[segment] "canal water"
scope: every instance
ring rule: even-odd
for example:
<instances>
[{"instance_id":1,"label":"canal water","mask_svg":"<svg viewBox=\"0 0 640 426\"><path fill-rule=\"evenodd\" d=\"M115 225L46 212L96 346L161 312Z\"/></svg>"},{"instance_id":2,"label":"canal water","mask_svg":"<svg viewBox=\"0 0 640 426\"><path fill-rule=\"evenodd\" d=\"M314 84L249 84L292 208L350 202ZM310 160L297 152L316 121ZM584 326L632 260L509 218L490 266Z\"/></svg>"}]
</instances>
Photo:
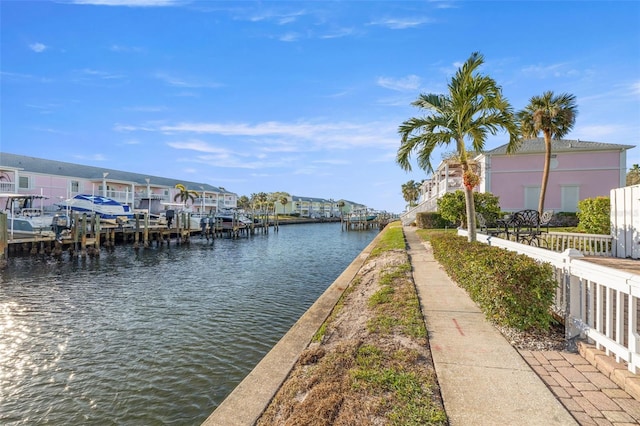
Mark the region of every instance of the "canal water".
<instances>
[{"instance_id":1,"label":"canal water","mask_svg":"<svg viewBox=\"0 0 640 426\"><path fill-rule=\"evenodd\" d=\"M280 226L279 232L235 240L218 238L213 244L197 238L190 244L136 251L129 245L103 251L99 258L57 260L39 256L11 258L0 279L0 425L198 425L208 416L376 235L377 231L342 232L339 223Z\"/></svg>"}]
</instances>

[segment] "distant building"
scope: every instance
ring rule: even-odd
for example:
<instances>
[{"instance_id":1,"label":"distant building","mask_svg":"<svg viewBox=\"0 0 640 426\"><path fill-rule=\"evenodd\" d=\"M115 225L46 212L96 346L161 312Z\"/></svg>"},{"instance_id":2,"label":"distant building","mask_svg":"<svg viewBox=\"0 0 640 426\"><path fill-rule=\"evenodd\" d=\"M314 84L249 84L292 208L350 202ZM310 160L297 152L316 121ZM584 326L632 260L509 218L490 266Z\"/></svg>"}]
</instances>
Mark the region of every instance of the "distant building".
<instances>
[{"instance_id":1,"label":"distant building","mask_svg":"<svg viewBox=\"0 0 640 426\"><path fill-rule=\"evenodd\" d=\"M40 194L48 197L44 204L45 209L55 210L55 204L78 194L91 194L112 198L135 209L149 210L154 213L164 210L182 207L174 198L179 191L175 188L176 184L181 184L197 193L198 197L187 205L194 212L214 212L221 209L237 207L237 194L208 184L122 171L108 168L88 166L0 152L0 193Z\"/></svg>"},{"instance_id":2,"label":"distant building","mask_svg":"<svg viewBox=\"0 0 640 426\"><path fill-rule=\"evenodd\" d=\"M293 195L289 197L289 203L283 207L281 203L276 203L276 213L298 214L302 217L323 218L339 217L343 214L347 214L354 210L361 208L366 208L364 205L345 200L338 200L310 197L305 197Z\"/></svg>"}]
</instances>

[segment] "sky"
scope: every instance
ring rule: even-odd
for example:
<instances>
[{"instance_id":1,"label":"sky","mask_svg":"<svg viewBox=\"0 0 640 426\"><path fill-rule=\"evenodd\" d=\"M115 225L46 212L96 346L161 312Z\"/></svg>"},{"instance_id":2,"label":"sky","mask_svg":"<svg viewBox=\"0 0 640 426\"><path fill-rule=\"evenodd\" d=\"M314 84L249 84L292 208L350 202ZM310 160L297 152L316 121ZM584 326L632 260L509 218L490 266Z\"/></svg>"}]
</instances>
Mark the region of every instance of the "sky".
<instances>
[{"instance_id":1,"label":"sky","mask_svg":"<svg viewBox=\"0 0 640 426\"><path fill-rule=\"evenodd\" d=\"M516 112L526 106L531 97L547 92L575 94L578 111L575 126L566 138L637 146L627 152L627 167L640 162L640 1L255 1L95 0L26 1L0 0L0 152L23 155L210 184L241 195L281 191L297 196L347 200L399 214L406 207L400 186L411 180L418 182L430 176L415 165L408 173L394 161L401 141L397 129L402 122L425 113L410 104L422 93L447 93L447 83L461 64L475 51L486 58L480 72L495 79ZM487 151L507 143L508 136L501 132L485 141ZM435 150L431 160L434 168L455 145Z\"/></svg>"}]
</instances>

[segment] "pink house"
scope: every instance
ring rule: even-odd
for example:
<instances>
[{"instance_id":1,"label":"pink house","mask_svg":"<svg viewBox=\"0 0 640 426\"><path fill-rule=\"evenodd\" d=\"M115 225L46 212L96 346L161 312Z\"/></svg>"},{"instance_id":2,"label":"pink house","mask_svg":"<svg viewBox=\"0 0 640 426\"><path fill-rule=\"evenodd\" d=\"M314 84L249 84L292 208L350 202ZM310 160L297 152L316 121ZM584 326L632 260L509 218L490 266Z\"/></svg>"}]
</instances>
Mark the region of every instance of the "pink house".
<instances>
[{"instance_id":1,"label":"pink house","mask_svg":"<svg viewBox=\"0 0 640 426\"><path fill-rule=\"evenodd\" d=\"M57 209L56 203L79 194L99 195L111 198L134 209L147 210L153 213L157 213L163 210L177 208L175 197L179 191L175 184L181 184L197 193L197 197L191 201L189 206L194 212L207 213L221 209L237 207L237 195L223 188L199 182L186 181L106 168L89 166L0 152L0 193L42 195L46 197L41 208L53 211ZM4 208L6 197L0 196L0 211Z\"/></svg>"},{"instance_id":2,"label":"pink house","mask_svg":"<svg viewBox=\"0 0 640 426\"><path fill-rule=\"evenodd\" d=\"M553 140L551 165L545 200L545 208L560 212L576 212L578 202L583 199L609 195L612 189L625 186L627 169L626 162L626 151L634 146L574 140ZM537 209L540 192L545 153L544 140L540 138L524 141L516 154L506 155L506 144L475 157L480 167L481 182L478 188L479 192L489 192L499 197L501 209L505 211L516 211L524 209Z\"/></svg>"},{"instance_id":3,"label":"pink house","mask_svg":"<svg viewBox=\"0 0 640 426\"><path fill-rule=\"evenodd\" d=\"M609 196L611 190L625 186L627 169L626 160L626 151L634 146L575 140L553 140L552 145L552 160L545 200L545 210L553 210L557 212L576 212L579 200L601 196ZM500 206L503 211L510 212L526 209L537 209L543 172L545 150L543 138L524 140L517 153L506 155L506 144L474 157L472 165L480 175L482 182L474 189L479 192L489 192L499 197ZM458 162L450 159L442 162L430 177L422 182L419 204L401 216L403 223L411 223L419 212L437 211L437 200L447 193L463 189L461 168Z\"/></svg>"}]
</instances>

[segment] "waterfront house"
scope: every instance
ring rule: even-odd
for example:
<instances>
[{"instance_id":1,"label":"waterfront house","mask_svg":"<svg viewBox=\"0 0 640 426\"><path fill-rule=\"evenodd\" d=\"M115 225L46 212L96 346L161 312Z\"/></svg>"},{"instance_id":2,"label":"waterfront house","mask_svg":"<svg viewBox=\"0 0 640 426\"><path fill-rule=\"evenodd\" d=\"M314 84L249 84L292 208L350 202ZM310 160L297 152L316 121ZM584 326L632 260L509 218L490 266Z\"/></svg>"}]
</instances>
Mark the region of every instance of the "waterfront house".
<instances>
[{"instance_id":1,"label":"waterfront house","mask_svg":"<svg viewBox=\"0 0 640 426\"><path fill-rule=\"evenodd\" d=\"M55 203L79 194L88 194L109 197L132 208L157 213L164 210L187 207L195 212L214 212L221 209L237 207L237 195L222 188L199 182L194 182L117 170L108 168L88 166L7 153L0 153L0 192L44 195L49 198L43 203L46 210L56 210ZM181 184L198 193L198 197L186 207L178 203L174 199L178 191L175 184Z\"/></svg>"},{"instance_id":2,"label":"waterfront house","mask_svg":"<svg viewBox=\"0 0 640 426\"><path fill-rule=\"evenodd\" d=\"M626 152L635 146L576 140L553 140L551 165L545 200L545 208L560 212L576 212L578 203L583 199L609 195L612 189L625 186L627 168L626 161ZM472 165L480 176L480 182L474 191L491 193L499 197L501 209L510 212L526 209L537 209L541 185L545 154L544 139L539 138L524 140L519 150L511 155L506 153L506 144L473 157ZM440 163L432 175L421 183L419 204L403 215L403 223L410 223L418 212L437 211L437 200L447 193L463 190L461 165L454 159L448 159Z\"/></svg>"},{"instance_id":3,"label":"waterfront house","mask_svg":"<svg viewBox=\"0 0 640 426\"><path fill-rule=\"evenodd\" d=\"M609 196L612 189L626 186L626 152L635 146L573 140L554 140L552 144L552 155L545 199L545 208L560 212L576 212L579 200L601 196ZM479 164L481 172L480 192L489 192L499 197L501 209L505 211L516 211L524 209L537 209L539 199L544 163L545 147L543 138L538 138L524 141L517 153L510 155L506 154L506 144L482 154L475 159Z\"/></svg>"},{"instance_id":4,"label":"waterfront house","mask_svg":"<svg viewBox=\"0 0 640 426\"><path fill-rule=\"evenodd\" d=\"M289 203L284 207L280 204L276 206L276 212L281 213L286 211L287 214L297 214L302 217L319 218L323 218L340 217L340 210L338 206L339 200L321 198L304 196L291 195L289 198Z\"/></svg>"}]
</instances>

